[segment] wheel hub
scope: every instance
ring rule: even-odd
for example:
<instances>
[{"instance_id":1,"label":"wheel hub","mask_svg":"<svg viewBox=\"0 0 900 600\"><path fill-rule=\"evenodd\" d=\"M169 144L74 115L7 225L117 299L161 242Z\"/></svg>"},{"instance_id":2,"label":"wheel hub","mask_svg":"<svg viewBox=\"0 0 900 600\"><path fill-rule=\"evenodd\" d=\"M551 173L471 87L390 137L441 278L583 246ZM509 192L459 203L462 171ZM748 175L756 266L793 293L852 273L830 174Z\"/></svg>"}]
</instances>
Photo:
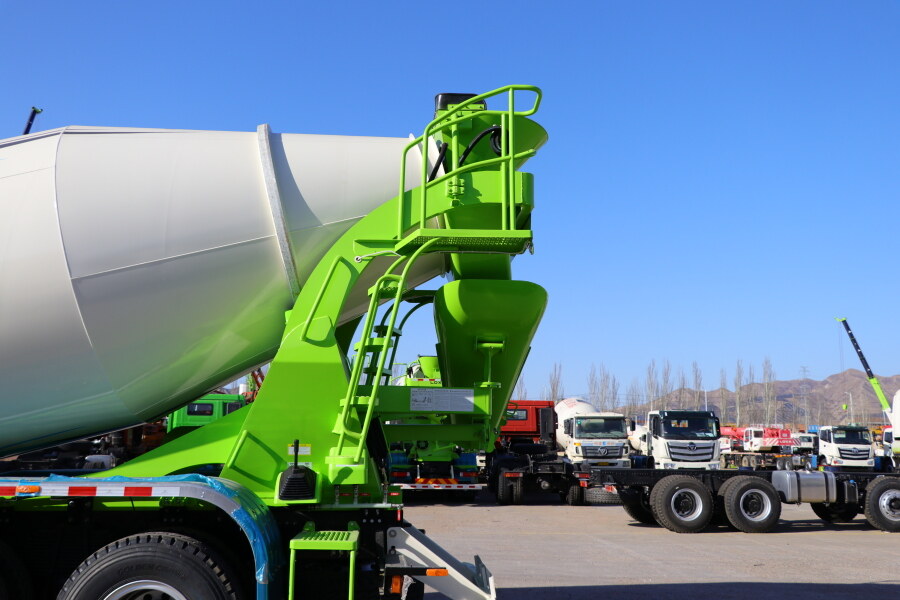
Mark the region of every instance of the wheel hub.
<instances>
[{"instance_id":1,"label":"wheel hub","mask_svg":"<svg viewBox=\"0 0 900 600\"><path fill-rule=\"evenodd\" d=\"M879 507L882 514L887 518L893 521L900 521L900 490L890 490L882 494L879 500Z\"/></svg>"},{"instance_id":2,"label":"wheel hub","mask_svg":"<svg viewBox=\"0 0 900 600\"><path fill-rule=\"evenodd\" d=\"M740 507L741 511L746 518L752 521L759 521L765 519L771 511L771 506L770 499L764 494L756 490L749 490L743 494L740 500Z\"/></svg>"},{"instance_id":3,"label":"wheel hub","mask_svg":"<svg viewBox=\"0 0 900 600\"><path fill-rule=\"evenodd\" d=\"M699 495L695 490L683 489L677 491L673 496L671 502L671 507L674 513L680 519L686 521L693 520L700 516L702 509L702 501Z\"/></svg>"},{"instance_id":4,"label":"wheel hub","mask_svg":"<svg viewBox=\"0 0 900 600\"><path fill-rule=\"evenodd\" d=\"M108 593L108 594L100 600L187 600L189 599L176 589L165 583L157 581L147 580L141 580L125 584Z\"/></svg>"}]
</instances>

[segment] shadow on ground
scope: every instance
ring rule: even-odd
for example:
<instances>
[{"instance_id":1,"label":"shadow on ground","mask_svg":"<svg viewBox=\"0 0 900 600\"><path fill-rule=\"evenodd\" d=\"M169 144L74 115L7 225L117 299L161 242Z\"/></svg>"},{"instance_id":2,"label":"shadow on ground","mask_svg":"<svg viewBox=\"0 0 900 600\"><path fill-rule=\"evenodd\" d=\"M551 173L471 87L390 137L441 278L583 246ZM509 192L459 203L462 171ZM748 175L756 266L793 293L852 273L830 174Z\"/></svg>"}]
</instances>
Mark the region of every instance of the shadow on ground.
<instances>
[{"instance_id":1,"label":"shadow on ground","mask_svg":"<svg viewBox=\"0 0 900 600\"><path fill-rule=\"evenodd\" d=\"M497 593L498 600L684 600L757 600L764 597L797 600L861 600L865 598L891 598L900 592L899 579L880 583L846 584L780 583L738 582L682 584L647 584L569 587L515 588L499 589ZM425 595L425 600L442 600L445 596L435 593L429 593Z\"/></svg>"}]
</instances>

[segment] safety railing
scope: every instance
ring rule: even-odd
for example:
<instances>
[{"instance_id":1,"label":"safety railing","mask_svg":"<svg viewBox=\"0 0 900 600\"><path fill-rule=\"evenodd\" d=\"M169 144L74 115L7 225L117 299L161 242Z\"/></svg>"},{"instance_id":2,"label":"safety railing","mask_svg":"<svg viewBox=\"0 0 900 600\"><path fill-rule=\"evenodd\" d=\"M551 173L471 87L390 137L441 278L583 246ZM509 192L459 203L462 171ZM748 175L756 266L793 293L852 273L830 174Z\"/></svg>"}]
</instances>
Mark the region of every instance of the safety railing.
<instances>
[{"instance_id":1,"label":"safety railing","mask_svg":"<svg viewBox=\"0 0 900 600\"><path fill-rule=\"evenodd\" d=\"M536 149L526 149L518 153L514 152L516 136L516 118L531 116L538 110L542 95L541 90L535 86L521 85L509 85L467 99L433 120L426 127L423 135L411 141L404 149L401 162L397 239L402 239L407 221L407 205L412 206L410 194L416 193L419 207L419 228L425 229L428 217L426 204L427 190L436 185L444 183L448 177L455 177L474 170L485 170L499 165L497 172L500 179L500 195L499 202L502 206L501 230L515 229L515 165L517 161L530 157L536 153ZM496 116L500 121L501 152L498 157L462 165L458 164L457 149L454 148L451 163L453 167L442 176L429 181L428 165L429 141L437 131L457 126L461 123L486 116ZM407 158L410 151L421 144L421 183L411 192L406 191ZM507 95L507 108L503 110L470 110L477 104L485 103L488 98ZM516 92L530 92L536 96L530 109L519 111L515 109Z\"/></svg>"}]
</instances>

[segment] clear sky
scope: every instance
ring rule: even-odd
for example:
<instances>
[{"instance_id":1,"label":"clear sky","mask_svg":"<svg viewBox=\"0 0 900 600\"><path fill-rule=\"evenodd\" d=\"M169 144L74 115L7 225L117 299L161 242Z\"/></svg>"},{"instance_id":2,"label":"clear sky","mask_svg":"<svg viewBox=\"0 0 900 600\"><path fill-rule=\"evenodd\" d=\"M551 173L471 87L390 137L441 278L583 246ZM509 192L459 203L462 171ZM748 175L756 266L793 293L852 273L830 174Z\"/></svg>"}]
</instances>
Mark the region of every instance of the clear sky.
<instances>
[{"instance_id":1,"label":"clear sky","mask_svg":"<svg viewBox=\"0 0 900 600\"><path fill-rule=\"evenodd\" d=\"M546 286L552 299L524 374L529 393L538 396L555 361L562 364L566 391L584 392L590 364L604 364L626 387L653 359L689 373L697 360L706 388L718 387L720 368L728 369L729 387L736 359L760 368L768 355L780 379L798 378L803 365L816 380L858 364L834 317L846 315L877 374L900 373L896 235L900 184L900 4L889 2L526 2L438 3L411 2L58 1L0 0L0 137L19 135L32 104L45 108L34 130L74 124L253 131L262 122L279 132L401 136L420 131L431 117L435 92L483 92L511 82L543 87L545 101L536 119L550 132L550 141L527 167L536 176L536 254L515 259L515 275Z\"/></svg>"}]
</instances>

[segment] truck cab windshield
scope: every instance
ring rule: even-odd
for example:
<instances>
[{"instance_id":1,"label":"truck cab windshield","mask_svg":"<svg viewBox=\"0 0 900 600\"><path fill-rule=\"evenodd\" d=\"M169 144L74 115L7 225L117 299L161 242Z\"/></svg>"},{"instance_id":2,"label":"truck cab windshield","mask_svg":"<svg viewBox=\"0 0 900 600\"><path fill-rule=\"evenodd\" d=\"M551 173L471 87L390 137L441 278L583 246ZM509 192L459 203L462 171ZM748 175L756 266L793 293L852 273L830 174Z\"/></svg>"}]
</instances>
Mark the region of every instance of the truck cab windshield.
<instances>
[{"instance_id":1,"label":"truck cab windshield","mask_svg":"<svg viewBox=\"0 0 900 600\"><path fill-rule=\"evenodd\" d=\"M856 444L863 445L872 443L871 435L869 431L864 429L845 429L839 428L833 430L833 435L834 443L839 444Z\"/></svg>"},{"instance_id":2,"label":"truck cab windshield","mask_svg":"<svg viewBox=\"0 0 900 600\"><path fill-rule=\"evenodd\" d=\"M597 417L592 417L588 418L576 418L575 423L574 438L599 439L623 439L626 437L625 424L625 420L621 418L614 418L610 419Z\"/></svg>"},{"instance_id":3,"label":"truck cab windshield","mask_svg":"<svg viewBox=\"0 0 900 600\"><path fill-rule=\"evenodd\" d=\"M664 438L671 439L696 439L709 440L718 438L717 424L715 420L707 417L695 417L685 418L676 417L662 419L662 433Z\"/></svg>"}]
</instances>

